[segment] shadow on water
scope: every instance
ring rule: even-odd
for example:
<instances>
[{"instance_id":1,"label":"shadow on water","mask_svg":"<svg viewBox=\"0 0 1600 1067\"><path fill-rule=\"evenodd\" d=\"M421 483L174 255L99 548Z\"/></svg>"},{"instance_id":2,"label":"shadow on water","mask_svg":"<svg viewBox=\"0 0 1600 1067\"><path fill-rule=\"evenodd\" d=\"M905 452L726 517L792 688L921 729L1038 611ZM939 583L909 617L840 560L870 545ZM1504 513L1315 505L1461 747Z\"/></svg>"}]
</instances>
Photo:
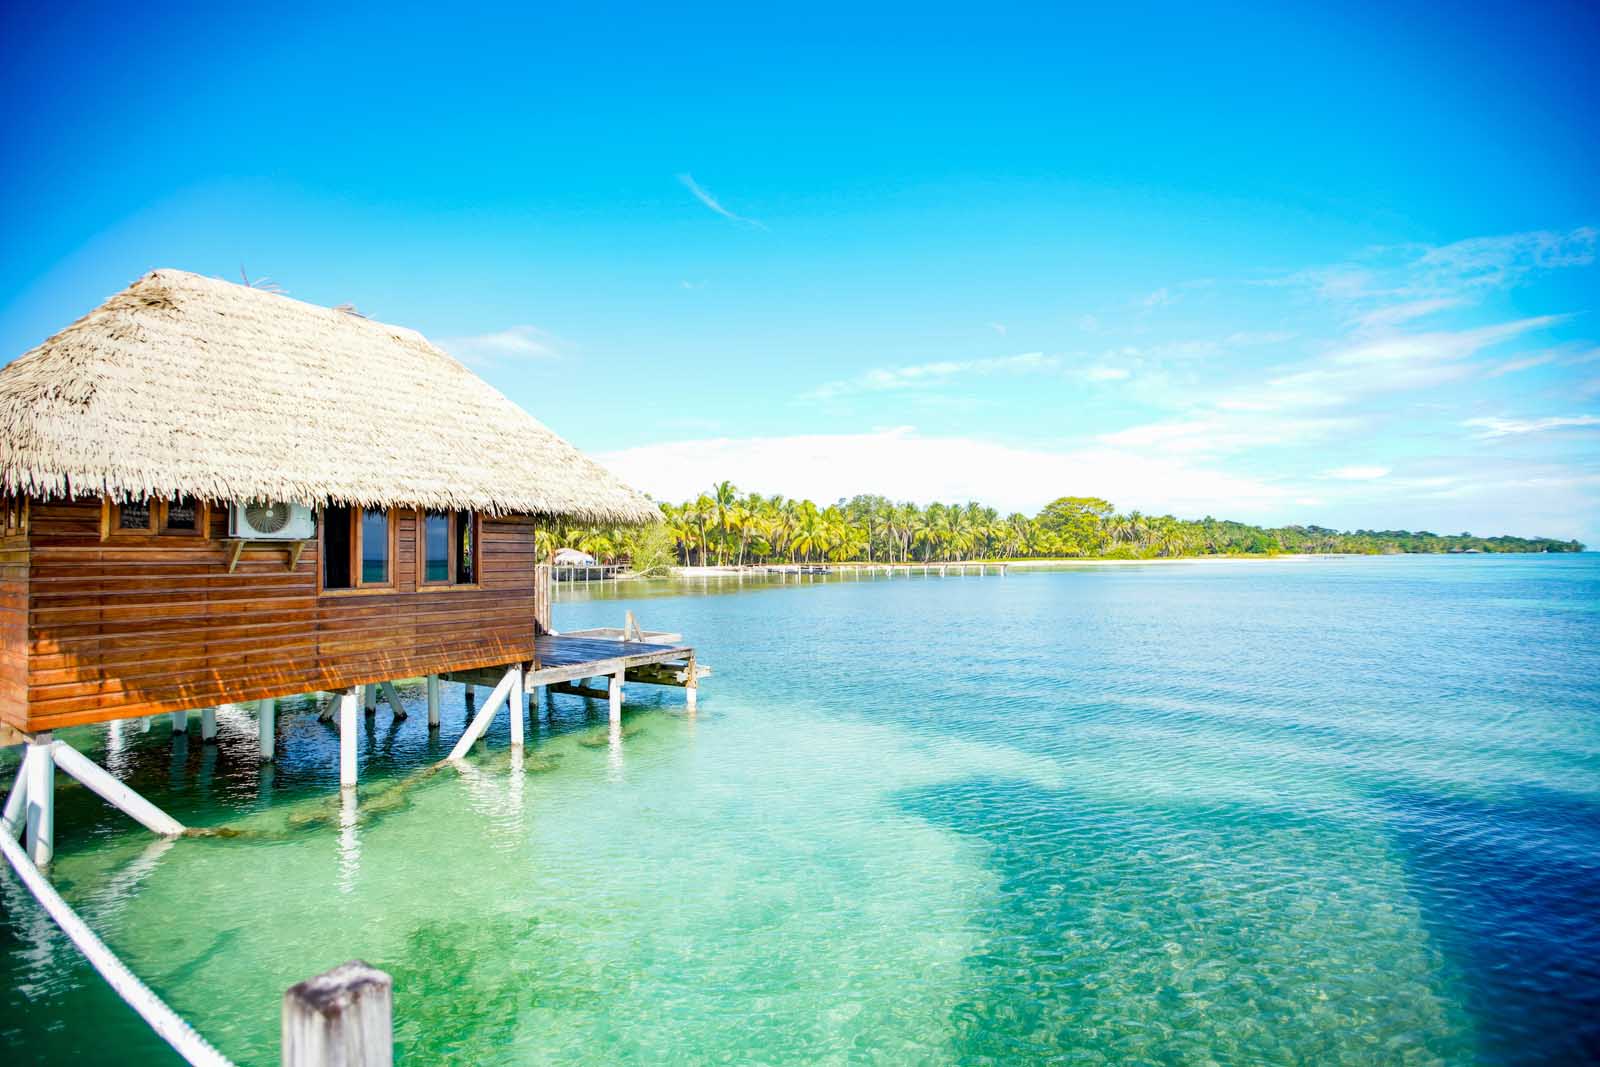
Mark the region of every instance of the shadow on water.
<instances>
[{"instance_id":1,"label":"shadow on water","mask_svg":"<svg viewBox=\"0 0 1600 1067\"><path fill-rule=\"evenodd\" d=\"M1497 1029L1480 1037L1480 1057L1490 1063L1600 1063L1600 801L1546 789L1523 787L1510 791L1503 803L1413 791L1398 791L1378 798L1409 866L1411 886L1432 936L1458 960L1469 977L1468 996L1476 1014L1516 1017L1515 1029Z\"/></svg>"},{"instance_id":2,"label":"shadow on water","mask_svg":"<svg viewBox=\"0 0 1600 1067\"><path fill-rule=\"evenodd\" d=\"M1309 1063L1369 1062L1376 1046L1397 1062L1460 1061L1471 1054L1468 1027L1442 995L1449 969L1406 911L1391 907L1393 874L1367 836L1318 817L1242 804L1140 806L1095 800L1014 780L976 778L900 794L903 810L982 842L999 882L990 910L976 923L987 935L966 964L972 984L952 1013L952 1062L1166 1062Z\"/></svg>"}]
</instances>

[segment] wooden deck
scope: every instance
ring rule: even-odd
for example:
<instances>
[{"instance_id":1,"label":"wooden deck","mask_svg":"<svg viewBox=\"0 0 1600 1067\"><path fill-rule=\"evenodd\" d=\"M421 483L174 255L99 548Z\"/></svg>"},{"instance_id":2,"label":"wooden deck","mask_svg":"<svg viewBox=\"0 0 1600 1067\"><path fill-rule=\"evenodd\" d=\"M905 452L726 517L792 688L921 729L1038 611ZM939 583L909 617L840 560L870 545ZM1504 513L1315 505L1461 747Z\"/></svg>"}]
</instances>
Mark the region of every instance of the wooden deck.
<instances>
[{"instance_id":1,"label":"wooden deck","mask_svg":"<svg viewBox=\"0 0 1600 1067\"><path fill-rule=\"evenodd\" d=\"M535 639L536 660L524 677L524 687L555 685L622 673L627 681L663 685L687 686L690 679L689 670L696 670L696 679L709 673L708 668L696 667L694 647L678 644L670 645L543 633ZM494 667L441 674L446 680L493 687L503 673L503 668Z\"/></svg>"}]
</instances>

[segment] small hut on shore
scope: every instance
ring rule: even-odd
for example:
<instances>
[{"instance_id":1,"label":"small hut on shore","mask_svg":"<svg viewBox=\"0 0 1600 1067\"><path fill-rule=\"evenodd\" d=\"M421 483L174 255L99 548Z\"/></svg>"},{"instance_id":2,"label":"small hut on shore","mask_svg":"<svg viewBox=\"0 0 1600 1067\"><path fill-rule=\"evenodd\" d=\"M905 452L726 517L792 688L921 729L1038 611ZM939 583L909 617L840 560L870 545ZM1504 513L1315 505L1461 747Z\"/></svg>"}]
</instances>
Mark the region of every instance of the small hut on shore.
<instances>
[{"instance_id":1,"label":"small hut on shore","mask_svg":"<svg viewBox=\"0 0 1600 1067\"><path fill-rule=\"evenodd\" d=\"M548 578L538 566L534 525L544 520L634 524L659 518L655 507L416 332L245 286L170 269L152 272L0 371L0 480L5 524L0 540L0 730L0 743L37 742L59 727L171 713L177 730L191 709L319 691L337 693L429 675L431 718L437 676L515 667L537 667L537 641L549 627ZM270 723L263 719L263 751L270 758Z\"/></svg>"}]
</instances>

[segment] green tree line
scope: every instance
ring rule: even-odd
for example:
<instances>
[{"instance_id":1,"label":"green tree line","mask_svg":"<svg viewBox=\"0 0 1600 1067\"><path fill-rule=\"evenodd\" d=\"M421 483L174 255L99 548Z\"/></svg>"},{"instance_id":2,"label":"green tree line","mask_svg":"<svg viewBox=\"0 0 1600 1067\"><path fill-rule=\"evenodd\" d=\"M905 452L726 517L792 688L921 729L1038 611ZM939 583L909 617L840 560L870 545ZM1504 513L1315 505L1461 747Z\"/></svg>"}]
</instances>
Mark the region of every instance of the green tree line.
<instances>
[{"instance_id":1,"label":"green tree line","mask_svg":"<svg viewBox=\"0 0 1600 1067\"><path fill-rule=\"evenodd\" d=\"M638 528L573 526L540 530L541 548L547 557L561 547L577 548L606 563L626 558L640 571L660 570L672 564L705 565L862 561L888 563L1047 558L1144 558L1295 553L1382 554L1484 552L1579 552L1585 547L1577 541L1398 530L1339 531L1319 526L1264 527L1208 517L1196 520L1116 510L1109 501L1092 497L1059 497L1034 515L1001 513L976 502L916 504L865 494L824 507L809 500L742 492L725 480L691 502L662 504L663 523Z\"/></svg>"}]
</instances>

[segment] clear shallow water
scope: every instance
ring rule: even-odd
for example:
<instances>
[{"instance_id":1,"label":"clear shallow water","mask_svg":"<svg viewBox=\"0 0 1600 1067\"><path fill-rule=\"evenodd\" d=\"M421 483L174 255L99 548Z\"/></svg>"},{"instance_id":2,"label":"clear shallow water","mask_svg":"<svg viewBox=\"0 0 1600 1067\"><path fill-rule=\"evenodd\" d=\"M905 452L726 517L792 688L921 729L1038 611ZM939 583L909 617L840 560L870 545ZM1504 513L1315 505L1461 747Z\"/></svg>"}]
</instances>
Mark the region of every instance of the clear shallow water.
<instances>
[{"instance_id":1,"label":"clear shallow water","mask_svg":"<svg viewBox=\"0 0 1600 1067\"><path fill-rule=\"evenodd\" d=\"M1600 557L1407 558L1116 568L961 579L621 585L629 600L567 588L557 626L613 624L632 606L646 626L684 630L716 669L691 720L674 694L634 687L623 738L609 738L603 705L558 696L520 768L510 764L503 720L471 773L393 786L447 751L467 713L450 685L443 733L430 740L421 713L395 727L384 709L363 728L363 808L353 818L336 803L337 735L309 714L281 713L278 766L257 767L251 717L223 714L221 744L97 729L70 736L182 820L249 830L245 837L158 844L77 788L60 790L56 884L116 950L223 1049L243 1062L275 1062L279 994L289 984L356 955L394 973L401 1063L1569 1063L1600 1057ZM85 966L11 878L0 879L0 1045L10 1063L176 1062Z\"/></svg>"}]
</instances>

